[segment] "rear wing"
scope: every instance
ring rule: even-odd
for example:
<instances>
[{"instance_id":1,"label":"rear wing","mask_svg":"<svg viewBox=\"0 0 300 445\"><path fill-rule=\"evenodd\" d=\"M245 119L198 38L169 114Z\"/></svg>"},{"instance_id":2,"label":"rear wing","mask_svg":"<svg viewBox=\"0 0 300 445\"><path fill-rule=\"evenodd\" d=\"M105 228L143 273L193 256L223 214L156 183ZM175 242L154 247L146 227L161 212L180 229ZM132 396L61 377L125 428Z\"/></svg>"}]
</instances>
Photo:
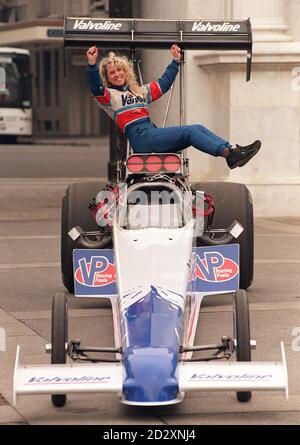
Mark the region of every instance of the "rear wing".
<instances>
[{"instance_id":1,"label":"rear wing","mask_svg":"<svg viewBox=\"0 0 300 445\"><path fill-rule=\"evenodd\" d=\"M174 20L138 19L124 19L72 17L64 17L64 48L71 47L84 48L95 45L100 48L132 50L139 49L169 49L172 44L176 43L181 49L208 50L247 50L247 81L250 80L252 55L252 31L250 19L229 21L219 20L186 20L182 21Z\"/></svg>"}]
</instances>

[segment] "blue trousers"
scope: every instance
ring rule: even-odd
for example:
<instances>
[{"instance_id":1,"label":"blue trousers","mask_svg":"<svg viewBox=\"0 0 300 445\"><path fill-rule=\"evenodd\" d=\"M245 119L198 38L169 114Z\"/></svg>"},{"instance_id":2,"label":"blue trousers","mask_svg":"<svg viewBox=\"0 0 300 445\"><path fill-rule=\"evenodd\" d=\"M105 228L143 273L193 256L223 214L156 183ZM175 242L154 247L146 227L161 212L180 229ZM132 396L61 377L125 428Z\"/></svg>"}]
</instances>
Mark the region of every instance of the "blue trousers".
<instances>
[{"instance_id":1,"label":"blue trousers","mask_svg":"<svg viewBox=\"0 0 300 445\"><path fill-rule=\"evenodd\" d=\"M221 156L225 148L230 146L229 142L216 135L202 125L187 125L162 128L158 128L150 122L130 124L125 133L135 153L149 153L154 152L159 153L178 152L190 146L192 146L201 151L214 156Z\"/></svg>"}]
</instances>

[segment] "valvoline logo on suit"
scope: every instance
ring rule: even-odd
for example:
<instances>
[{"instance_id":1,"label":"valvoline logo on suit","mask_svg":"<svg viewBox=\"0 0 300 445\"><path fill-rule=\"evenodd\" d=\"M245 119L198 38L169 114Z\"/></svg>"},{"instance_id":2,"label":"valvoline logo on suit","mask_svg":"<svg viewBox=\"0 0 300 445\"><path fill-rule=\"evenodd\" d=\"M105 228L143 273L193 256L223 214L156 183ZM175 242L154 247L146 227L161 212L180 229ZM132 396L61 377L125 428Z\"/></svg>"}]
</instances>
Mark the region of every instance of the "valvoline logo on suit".
<instances>
[{"instance_id":1,"label":"valvoline logo on suit","mask_svg":"<svg viewBox=\"0 0 300 445\"><path fill-rule=\"evenodd\" d=\"M115 270L113 254L113 250L109 249L104 250L88 249L77 249L73 251L74 275L74 294L77 296L105 296L117 294L117 290L115 280Z\"/></svg>"},{"instance_id":2,"label":"valvoline logo on suit","mask_svg":"<svg viewBox=\"0 0 300 445\"><path fill-rule=\"evenodd\" d=\"M190 282L190 291L199 292L211 292L234 291L239 288L239 244L231 244L227 245L206 247L198 247L193 249L192 270Z\"/></svg>"}]
</instances>

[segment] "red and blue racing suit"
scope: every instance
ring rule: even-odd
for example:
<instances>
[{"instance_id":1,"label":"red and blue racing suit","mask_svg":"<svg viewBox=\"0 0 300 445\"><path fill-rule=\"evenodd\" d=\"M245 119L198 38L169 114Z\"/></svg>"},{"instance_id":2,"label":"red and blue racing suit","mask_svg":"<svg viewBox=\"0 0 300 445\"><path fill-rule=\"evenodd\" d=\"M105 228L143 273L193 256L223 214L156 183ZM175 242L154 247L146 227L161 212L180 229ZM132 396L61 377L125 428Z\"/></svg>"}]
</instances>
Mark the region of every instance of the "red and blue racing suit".
<instances>
[{"instance_id":1,"label":"red and blue racing suit","mask_svg":"<svg viewBox=\"0 0 300 445\"><path fill-rule=\"evenodd\" d=\"M179 63L174 59L167 67L164 73L157 81L151 82L141 87L141 93L137 94L129 89L128 84L121 87L111 87L107 88L102 81L97 64L93 65L88 65L87 71L90 90L98 106L104 110L116 123L129 140L131 146L134 152L139 153L162 152L160 153L173 152L178 152L190 146L214 156L219 156L223 154L224 148L230 147L230 143L216 135L202 125L188 125L159 128L150 121L148 104L158 99L169 90L175 79L179 68Z\"/></svg>"}]
</instances>

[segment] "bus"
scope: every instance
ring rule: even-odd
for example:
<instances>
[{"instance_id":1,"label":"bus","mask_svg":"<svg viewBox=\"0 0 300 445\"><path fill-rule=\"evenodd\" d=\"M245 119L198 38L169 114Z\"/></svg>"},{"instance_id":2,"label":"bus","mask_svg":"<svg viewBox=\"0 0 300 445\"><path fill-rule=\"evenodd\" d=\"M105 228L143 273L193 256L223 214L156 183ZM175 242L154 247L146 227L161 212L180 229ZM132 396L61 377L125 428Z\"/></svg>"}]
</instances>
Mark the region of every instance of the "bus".
<instances>
[{"instance_id":1,"label":"bus","mask_svg":"<svg viewBox=\"0 0 300 445\"><path fill-rule=\"evenodd\" d=\"M0 140L5 141L10 140L16 142L18 136L24 136L28 137L32 136L32 87L31 82L32 78L30 70L30 55L29 51L25 49L4 47L0 47Z\"/></svg>"}]
</instances>

